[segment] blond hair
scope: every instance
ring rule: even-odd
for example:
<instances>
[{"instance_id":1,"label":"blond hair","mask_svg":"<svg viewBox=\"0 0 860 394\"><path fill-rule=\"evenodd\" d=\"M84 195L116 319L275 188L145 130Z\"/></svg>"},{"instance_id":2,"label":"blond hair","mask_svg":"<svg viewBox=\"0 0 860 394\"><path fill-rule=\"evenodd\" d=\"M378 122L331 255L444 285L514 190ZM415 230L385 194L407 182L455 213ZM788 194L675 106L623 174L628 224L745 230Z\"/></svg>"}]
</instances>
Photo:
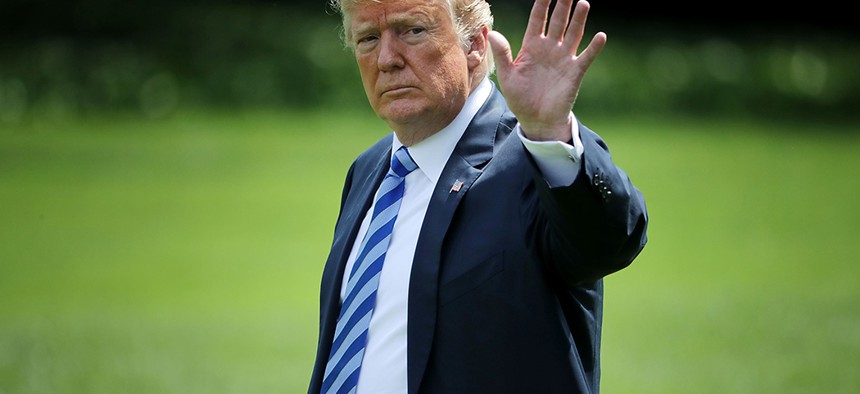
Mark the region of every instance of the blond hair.
<instances>
[{"instance_id":1,"label":"blond hair","mask_svg":"<svg viewBox=\"0 0 860 394\"><path fill-rule=\"evenodd\" d=\"M473 38L480 33L485 26L488 30L492 30L494 21L489 4L486 0L443 0L447 7L455 27L461 45L466 51L470 46ZM382 2L378 0L329 0L331 8L342 15L342 38L346 46L351 48L353 44L350 35L348 12L360 3L369 2ZM492 72L493 65L491 53L488 48L485 56L488 72Z\"/></svg>"}]
</instances>

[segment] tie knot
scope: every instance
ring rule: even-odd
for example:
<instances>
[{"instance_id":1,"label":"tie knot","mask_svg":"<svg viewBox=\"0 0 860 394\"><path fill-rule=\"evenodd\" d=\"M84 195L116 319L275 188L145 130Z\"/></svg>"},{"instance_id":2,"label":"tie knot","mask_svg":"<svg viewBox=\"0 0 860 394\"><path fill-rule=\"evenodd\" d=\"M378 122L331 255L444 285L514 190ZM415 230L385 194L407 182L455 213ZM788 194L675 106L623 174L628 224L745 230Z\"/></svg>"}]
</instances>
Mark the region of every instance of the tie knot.
<instances>
[{"instance_id":1,"label":"tie knot","mask_svg":"<svg viewBox=\"0 0 860 394\"><path fill-rule=\"evenodd\" d=\"M393 156L391 164L391 172L400 177L404 177L410 173L418 167L412 158L405 145L397 150Z\"/></svg>"}]
</instances>

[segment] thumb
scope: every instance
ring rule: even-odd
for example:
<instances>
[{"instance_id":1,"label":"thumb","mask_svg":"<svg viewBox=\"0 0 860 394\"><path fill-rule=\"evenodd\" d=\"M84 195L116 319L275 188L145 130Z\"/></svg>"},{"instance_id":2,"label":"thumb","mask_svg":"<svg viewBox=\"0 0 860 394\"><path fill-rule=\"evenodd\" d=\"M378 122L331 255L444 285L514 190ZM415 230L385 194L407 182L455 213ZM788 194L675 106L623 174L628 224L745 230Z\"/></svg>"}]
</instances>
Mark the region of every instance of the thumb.
<instances>
[{"instance_id":1,"label":"thumb","mask_svg":"<svg viewBox=\"0 0 860 394\"><path fill-rule=\"evenodd\" d=\"M497 69L497 74L501 77L508 74L513 64L512 51L508 40L500 33L496 31L491 31L488 35L488 41L490 42Z\"/></svg>"}]
</instances>

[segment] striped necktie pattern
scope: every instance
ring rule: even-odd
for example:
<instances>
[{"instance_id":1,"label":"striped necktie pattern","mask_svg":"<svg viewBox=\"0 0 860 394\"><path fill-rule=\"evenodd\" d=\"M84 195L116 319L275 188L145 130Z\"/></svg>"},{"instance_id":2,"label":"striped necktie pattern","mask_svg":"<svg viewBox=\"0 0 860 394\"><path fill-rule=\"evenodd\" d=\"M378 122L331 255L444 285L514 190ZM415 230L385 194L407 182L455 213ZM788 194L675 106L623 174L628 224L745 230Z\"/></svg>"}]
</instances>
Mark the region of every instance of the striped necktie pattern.
<instances>
[{"instance_id":1,"label":"striped necktie pattern","mask_svg":"<svg viewBox=\"0 0 860 394\"><path fill-rule=\"evenodd\" d=\"M397 150L393 156L390 168L377 192L371 221L350 274L345 295L339 315L329 359L325 371L321 393L355 393L362 361L364 355L370 321L375 303L381 271L403 195L406 176L418 167L405 146Z\"/></svg>"}]
</instances>

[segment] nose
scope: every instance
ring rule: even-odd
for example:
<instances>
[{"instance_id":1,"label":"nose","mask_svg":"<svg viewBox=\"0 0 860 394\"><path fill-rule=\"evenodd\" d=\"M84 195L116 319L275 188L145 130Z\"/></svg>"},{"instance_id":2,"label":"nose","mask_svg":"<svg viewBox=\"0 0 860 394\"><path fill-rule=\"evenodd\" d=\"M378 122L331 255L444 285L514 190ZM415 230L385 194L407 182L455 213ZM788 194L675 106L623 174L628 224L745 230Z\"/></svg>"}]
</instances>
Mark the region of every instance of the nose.
<instances>
[{"instance_id":1,"label":"nose","mask_svg":"<svg viewBox=\"0 0 860 394\"><path fill-rule=\"evenodd\" d=\"M402 52L402 44L396 35L389 31L386 31L381 35L379 44L378 61L377 61L379 69L384 72L392 71L404 67L404 60Z\"/></svg>"}]
</instances>

